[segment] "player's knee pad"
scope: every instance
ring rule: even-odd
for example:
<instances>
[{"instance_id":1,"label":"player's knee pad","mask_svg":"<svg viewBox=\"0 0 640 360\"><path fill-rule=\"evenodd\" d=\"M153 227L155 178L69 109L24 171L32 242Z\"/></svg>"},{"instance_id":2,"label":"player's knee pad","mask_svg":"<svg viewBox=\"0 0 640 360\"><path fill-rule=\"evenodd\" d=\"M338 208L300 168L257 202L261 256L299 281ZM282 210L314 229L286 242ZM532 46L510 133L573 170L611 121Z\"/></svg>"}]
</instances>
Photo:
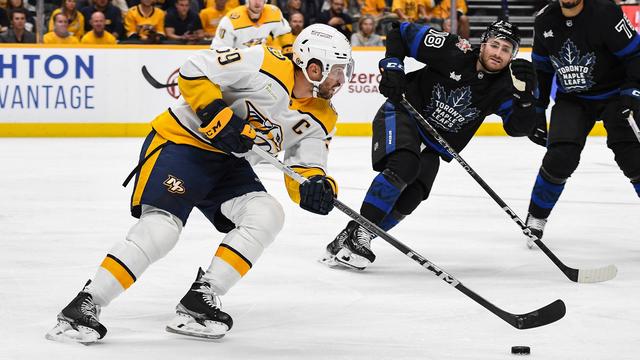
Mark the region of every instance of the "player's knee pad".
<instances>
[{"instance_id":1,"label":"player's knee pad","mask_svg":"<svg viewBox=\"0 0 640 360\"><path fill-rule=\"evenodd\" d=\"M428 195L428 193L424 185L418 181L416 181L410 185L405 189L400 197L397 202L394 209L396 209L400 214L407 215L411 214Z\"/></svg>"},{"instance_id":2,"label":"player's knee pad","mask_svg":"<svg viewBox=\"0 0 640 360\"><path fill-rule=\"evenodd\" d=\"M126 240L140 249L149 262L152 263L164 257L176 244L183 226L181 221L177 217L166 211L154 207L143 205L142 214L138 222L132 227L127 235Z\"/></svg>"},{"instance_id":3,"label":"player's knee pad","mask_svg":"<svg viewBox=\"0 0 640 360\"><path fill-rule=\"evenodd\" d=\"M621 143L608 144L609 148L614 152L616 162L625 175L634 183L640 182L640 143L636 142L619 142Z\"/></svg>"},{"instance_id":4,"label":"player's knee pad","mask_svg":"<svg viewBox=\"0 0 640 360\"><path fill-rule=\"evenodd\" d=\"M177 241L183 225L180 220L166 211L147 206L143 206L142 214L139 220L129 231L125 240L117 243L112 247L100 266L90 287L91 293L100 305L105 306L119 294L131 286L142 274L148 267L152 263L163 257L173 248Z\"/></svg>"},{"instance_id":5,"label":"player's knee pad","mask_svg":"<svg viewBox=\"0 0 640 360\"><path fill-rule=\"evenodd\" d=\"M558 143L556 144L550 144L544 157L542 166L546 171L550 178L562 179L566 179L571 176L578 166L582 149L580 145L571 143Z\"/></svg>"},{"instance_id":6,"label":"player's knee pad","mask_svg":"<svg viewBox=\"0 0 640 360\"><path fill-rule=\"evenodd\" d=\"M393 177L399 182L403 183L404 185L412 183L419 175L421 166L420 157L410 151L400 150L389 155L385 165L385 171L382 171L388 173L390 178Z\"/></svg>"},{"instance_id":7,"label":"player's knee pad","mask_svg":"<svg viewBox=\"0 0 640 360\"><path fill-rule=\"evenodd\" d=\"M253 243L259 243L264 248L271 244L284 225L284 211L278 201L266 192L252 192L226 202L221 207L221 213L236 225L235 231L239 231L246 240Z\"/></svg>"},{"instance_id":8,"label":"player's knee pad","mask_svg":"<svg viewBox=\"0 0 640 360\"><path fill-rule=\"evenodd\" d=\"M284 212L280 204L272 197L264 192L253 192L233 199L223 203L220 210L223 215L236 224L236 228L230 231L225 237L217 250L209 268L204 276L211 284L219 295L223 295L248 272L267 246L271 244L283 226L284 220Z\"/></svg>"}]
</instances>

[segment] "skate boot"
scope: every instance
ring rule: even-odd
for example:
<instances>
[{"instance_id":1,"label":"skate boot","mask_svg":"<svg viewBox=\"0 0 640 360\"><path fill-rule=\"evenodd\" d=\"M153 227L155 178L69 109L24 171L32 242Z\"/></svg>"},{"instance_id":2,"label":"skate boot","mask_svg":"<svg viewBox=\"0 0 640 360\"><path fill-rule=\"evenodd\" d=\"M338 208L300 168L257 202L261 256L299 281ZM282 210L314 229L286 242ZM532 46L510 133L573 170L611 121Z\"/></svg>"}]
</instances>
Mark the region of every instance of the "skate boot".
<instances>
[{"instance_id":1,"label":"skate boot","mask_svg":"<svg viewBox=\"0 0 640 360\"><path fill-rule=\"evenodd\" d=\"M45 338L56 341L69 342L76 342L86 344L94 343L103 338L108 330L100 323L98 318L100 311L100 307L94 303L91 294L84 291L91 281L89 280L81 292L57 315L58 324L44 336Z\"/></svg>"},{"instance_id":2,"label":"skate boot","mask_svg":"<svg viewBox=\"0 0 640 360\"><path fill-rule=\"evenodd\" d=\"M202 279L204 272L200 267L196 280L187 293L176 307L176 316L165 329L169 332L190 336L211 339L218 339L224 337L227 332L232 328L233 322L231 317L226 313L220 310L221 303L219 298L209 283Z\"/></svg>"},{"instance_id":3,"label":"skate boot","mask_svg":"<svg viewBox=\"0 0 640 360\"><path fill-rule=\"evenodd\" d=\"M542 239L543 234L545 225L546 225L547 219L541 219L534 217L530 214L528 214L526 220L526 227L530 230L531 234L538 238L538 239ZM531 249L534 247L535 243L531 238L528 238L527 243L528 248Z\"/></svg>"},{"instance_id":4,"label":"skate boot","mask_svg":"<svg viewBox=\"0 0 640 360\"><path fill-rule=\"evenodd\" d=\"M345 241L354 228L350 222L336 237L336 238L327 245L325 254L319 260L319 262L329 267L334 267L342 265L335 260L336 255L344 245Z\"/></svg>"},{"instance_id":5,"label":"skate boot","mask_svg":"<svg viewBox=\"0 0 640 360\"><path fill-rule=\"evenodd\" d=\"M359 270L363 270L371 263L375 261L376 255L371 251L370 244L373 237L366 229L354 222L347 226L353 228L349 231L343 247L339 250L335 257L335 261L345 266Z\"/></svg>"}]
</instances>

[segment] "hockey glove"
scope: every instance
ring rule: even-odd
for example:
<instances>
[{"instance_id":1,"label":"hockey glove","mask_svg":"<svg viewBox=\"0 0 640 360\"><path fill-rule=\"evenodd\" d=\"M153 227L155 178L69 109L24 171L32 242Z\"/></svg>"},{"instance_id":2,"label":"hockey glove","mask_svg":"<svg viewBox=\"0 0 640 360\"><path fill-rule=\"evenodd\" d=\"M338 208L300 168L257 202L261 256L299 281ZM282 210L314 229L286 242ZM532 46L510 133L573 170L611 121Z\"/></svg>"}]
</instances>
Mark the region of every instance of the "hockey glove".
<instances>
[{"instance_id":1,"label":"hockey glove","mask_svg":"<svg viewBox=\"0 0 640 360\"><path fill-rule=\"evenodd\" d=\"M640 125L639 119L640 117L640 89L634 88L628 88L621 91L621 95L619 112L619 119L625 123L629 123L628 122L629 115L633 112L634 119L636 123Z\"/></svg>"},{"instance_id":2,"label":"hockey glove","mask_svg":"<svg viewBox=\"0 0 640 360\"><path fill-rule=\"evenodd\" d=\"M299 189L300 193L300 207L311 212L322 215L327 215L333 208L333 202L335 195L331 185L325 176L320 175L316 175L311 177L306 181L300 185Z\"/></svg>"},{"instance_id":3,"label":"hockey glove","mask_svg":"<svg viewBox=\"0 0 640 360\"><path fill-rule=\"evenodd\" d=\"M535 100L534 91L537 86L537 79L535 70L532 63L524 59L513 59L510 65L510 69L514 90L513 97L519 107L527 107L532 106Z\"/></svg>"},{"instance_id":4,"label":"hockey glove","mask_svg":"<svg viewBox=\"0 0 640 360\"><path fill-rule=\"evenodd\" d=\"M541 146L546 147L548 138L547 122L546 119L545 109L536 106L535 126L531 134L527 137L534 143Z\"/></svg>"},{"instance_id":5,"label":"hockey glove","mask_svg":"<svg viewBox=\"0 0 640 360\"><path fill-rule=\"evenodd\" d=\"M379 69L381 73L381 80L379 86L380 93L393 102L398 103L403 97L403 95L407 89L406 77L404 70L404 66L401 59L391 57L380 60L379 65Z\"/></svg>"},{"instance_id":6,"label":"hockey glove","mask_svg":"<svg viewBox=\"0 0 640 360\"><path fill-rule=\"evenodd\" d=\"M256 135L255 130L244 120L234 114L224 101L220 99L216 99L204 108L196 112L202 123L198 131L208 138L213 146L227 153L238 155L248 152L252 148Z\"/></svg>"}]
</instances>

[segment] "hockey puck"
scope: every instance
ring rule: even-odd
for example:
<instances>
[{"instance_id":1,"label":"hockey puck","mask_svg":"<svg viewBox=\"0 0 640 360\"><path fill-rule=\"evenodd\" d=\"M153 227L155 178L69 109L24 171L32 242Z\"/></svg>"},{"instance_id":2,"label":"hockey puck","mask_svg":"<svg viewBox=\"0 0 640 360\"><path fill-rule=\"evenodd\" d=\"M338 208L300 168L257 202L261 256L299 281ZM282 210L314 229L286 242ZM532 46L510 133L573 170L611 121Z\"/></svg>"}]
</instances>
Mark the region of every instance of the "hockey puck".
<instances>
[{"instance_id":1,"label":"hockey puck","mask_svg":"<svg viewBox=\"0 0 640 360\"><path fill-rule=\"evenodd\" d=\"M528 346L512 346L511 348L511 352L512 354L521 355L529 355L530 353L530 347Z\"/></svg>"}]
</instances>

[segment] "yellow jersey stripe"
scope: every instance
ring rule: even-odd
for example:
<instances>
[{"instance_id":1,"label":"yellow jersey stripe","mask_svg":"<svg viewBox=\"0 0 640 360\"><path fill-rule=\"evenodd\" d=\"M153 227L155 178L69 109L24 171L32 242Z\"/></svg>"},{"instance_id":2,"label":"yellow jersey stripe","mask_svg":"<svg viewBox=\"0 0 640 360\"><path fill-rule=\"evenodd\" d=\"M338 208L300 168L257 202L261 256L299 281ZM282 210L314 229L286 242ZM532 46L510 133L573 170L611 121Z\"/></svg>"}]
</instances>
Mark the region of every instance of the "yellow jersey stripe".
<instances>
[{"instance_id":1,"label":"yellow jersey stripe","mask_svg":"<svg viewBox=\"0 0 640 360\"><path fill-rule=\"evenodd\" d=\"M150 157L141 168L139 172L134 192L132 199L132 205L136 206L140 205L142 194L150 176L152 170L162 150L160 150ZM156 134L152 140L145 154L145 157L149 155L152 151L162 144L168 141L160 135Z\"/></svg>"},{"instance_id":2,"label":"yellow jersey stripe","mask_svg":"<svg viewBox=\"0 0 640 360\"><path fill-rule=\"evenodd\" d=\"M252 266L251 262L236 250L230 246L226 244L220 244L216 253L215 256L221 259L226 262L231 266L242 276L243 276L249 271Z\"/></svg>"},{"instance_id":3,"label":"yellow jersey stripe","mask_svg":"<svg viewBox=\"0 0 640 360\"><path fill-rule=\"evenodd\" d=\"M129 270L127 266L114 256L108 253L100 266L112 274L121 285L124 289L128 289L136 280L135 275Z\"/></svg>"}]
</instances>

